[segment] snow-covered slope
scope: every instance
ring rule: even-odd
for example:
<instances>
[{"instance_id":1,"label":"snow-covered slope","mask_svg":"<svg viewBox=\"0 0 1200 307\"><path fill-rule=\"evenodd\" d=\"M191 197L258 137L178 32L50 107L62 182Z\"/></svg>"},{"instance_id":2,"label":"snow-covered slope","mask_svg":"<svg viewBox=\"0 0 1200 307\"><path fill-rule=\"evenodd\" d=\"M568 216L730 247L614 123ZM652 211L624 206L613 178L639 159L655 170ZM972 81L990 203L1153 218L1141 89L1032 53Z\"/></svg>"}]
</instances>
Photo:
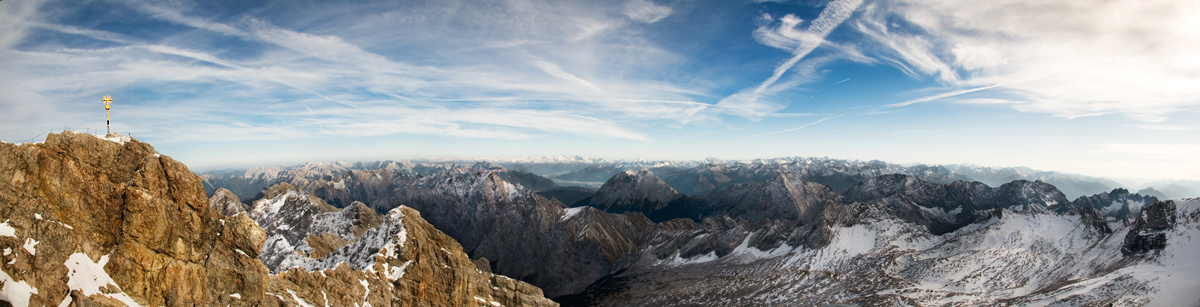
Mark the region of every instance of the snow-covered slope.
<instances>
[{"instance_id":1,"label":"snow-covered slope","mask_svg":"<svg viewBox=\"0 0 1200 307\"><path fill-rule=\"evenodd\" d=\"M827 211L828 243L815 248L793 243L795 236L811 236L819 232L799 227L790 231L793 238L777 240L775 244L762 244L766 233L778 230L778 225L719 227L700 227L668 234L691 239L653 240L651 244L677 247L675 254L651 245L628 260L629 265L607 283L594 285L585 295L590 303L605 306L722 305L755 306L810 306L839 303L867 306L971 306L987 305L1080 306L1106 305L1195 306L1200 296L1193 290L1200 286L1200 263L1191 256L1200 251L1200 245L1191 238L1200 236L1200 202L1193 200L1177 204L1176 225L1165 231L1167 247L1126 255L1122 252L1128 233L1141 231L1135 223L1105 234L1079 215L1001 209L991 218L942 235L933 235L919 225L903 221L879 203L855 203ZM727 245L708 252L688 248L712 242L714 236L733 236L725 241L742 243L730 249Z\"/></svg>"}]
</instances>

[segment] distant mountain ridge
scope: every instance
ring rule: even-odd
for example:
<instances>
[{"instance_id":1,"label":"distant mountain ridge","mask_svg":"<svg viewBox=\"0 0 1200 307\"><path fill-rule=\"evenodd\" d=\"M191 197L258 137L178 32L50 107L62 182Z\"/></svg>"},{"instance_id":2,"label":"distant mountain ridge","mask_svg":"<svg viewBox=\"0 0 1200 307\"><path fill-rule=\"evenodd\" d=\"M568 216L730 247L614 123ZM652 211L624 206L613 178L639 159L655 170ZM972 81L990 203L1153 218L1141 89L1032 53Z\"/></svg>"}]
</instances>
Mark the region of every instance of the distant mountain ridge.
<instances>
[{"instance_id":1,"label":"distant mountain ridge","mask_svg":"<svg viewBox=\"0 0 1200 307\"><path fill-rule=\"evenodd\" d=\"M542 192L560 186L575 186L598 190L608 179L622 171L648 169L678 192L692 196L723 190L734 184L762 182L773 178L776 172L802 172L808 180L830 186L839 193L866 179L887 174L909 174L927 181L948 184L957 181L979 181L994 187L1015 180L1041 181L1055 185L1069 199L1096 194L1125 186L1109 179L1055 172L1038 171L1023 167L994 168L962 164L942 165L898 165L875 160L869 161L795 157L745 160L728 160L712 159L683 161L661 160L612 160L577 157L533 157L527 158L480 159L476 160L444 159L385 160L368 162L315 162L294 166L266 166L243 170L223 170L200 173L210 194L221 188L229 189L245 201L256 199L258 191L280 182L295 182L302 178L308 181L341 175L353 170L371 170L383 168L413 176L457 169L506 169L512 174L502 174L507 180ZM1159 189L1171 197L1200 197L1192 188L1176 185L1169 191Z\"/></svg>"}]
</instances>

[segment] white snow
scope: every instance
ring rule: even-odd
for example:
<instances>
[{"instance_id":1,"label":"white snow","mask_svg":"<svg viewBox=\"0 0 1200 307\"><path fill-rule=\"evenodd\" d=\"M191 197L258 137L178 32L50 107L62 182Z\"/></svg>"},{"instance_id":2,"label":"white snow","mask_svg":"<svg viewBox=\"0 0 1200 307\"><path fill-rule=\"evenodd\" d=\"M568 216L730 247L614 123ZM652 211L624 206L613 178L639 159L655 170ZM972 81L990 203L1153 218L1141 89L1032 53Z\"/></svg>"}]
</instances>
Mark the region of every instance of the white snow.
<instances>
[{"instance_id":1,"label":"white snow","mask_svg":"<svg viewBox=\"0 0 1200 307\"><path fill-rule=\"evenodd\" d=\"M760 250L757 248L749 246L749 241L757 233L752 233L747 235L740 245L733 250L727 257L732 256L737 256L745 262L749 262L755 260L773 258L785 255L795 250L797 248L784 244L767 251Z\"/></svg>"},{"instance_id":2,"label":"white snow","mask_svg":"<svg viewBox=\"0 0 1200 307\"><path fill-rule=\"evenodd\" d=\"M53 222L58 224L66 228L73 230L73 227L64 223L56 221L48 220L44 219L40 214L36 213L34 214L35 218L39 220L43 220Z\"/></svg>"},{"instance_id":3,"label":"white snow","mask_svg":"<svg viewBox=\"0 0 1200 307\"><path fill-rule=\"evenodd\" d=\"M288 289L287 291L292 297L300 306L307 307L317 307L313 305L308 303L302 299L297 296L295 291Z\"/></svg>"},{"instance_id":4,"label":"white snow","mask_svg":"<svg viewBox=\"0 0 1200 307\"><path fill-rule=\"evenodd\" d=\"M475 300L476 300L482 303L489 304L493 306L497 306L498 307L503 305L498 302L494 301L493 301L479 297L480 296L474 296Z\"/></svg>"},{"instance_id":5,"label":"white snow","mask_svg":"<svg viewBox=\"0 0 1200 307\"><path fill-rule=\"evenodd\" d=\"M397 281L405 275L405 270L408 265L411 264L412 260L405 261L405 263L398 267L391 267L388 273L388 278L393 281Z\"/></svg>"},{"instance_id":6,"label":"white snow","mask_svg":"<svg viewBox=\"0 0 1200 307\"><path fill-rule=\"evenodd\" d=\"M1189 219L1189 215L1197 214L1200 209L1200 199L1183 199L1174 201L1176 205L1177 225L1173 233L1168 234L1167 246L1156 259L1158 263L1149 262L1126 268L1131 271L1136 278L1143 280L1159 279L1157 285L1160 290L1152 295L1150 306L1193 306L1200 302L1200 268L1200 262L1196 258L1200 253L1200 220Z\"/></svg>"},{"instance_id":7,"label":"white snow","mask_svg":"<svg viewBox=\"0 0 1200 307\"><path fill-rule=\"evenodd\" d=\"M6 221L1 223L0 224L0 236L16 237L15 232L17 230L7 223L10 221L6 219Z\"/></svg>"},{"instance_id":8,"label":"white snow","mask_svg":"<svg viewBox=\"0 0 1200 307\"><path fill-rule=\"evenodd\" d=\"M8 255L12 254L12 249L10 248L4 248L3 253L4 256L8 256Z\"/></svg>"},{"instance_id":9,"label":"white snow","mask_svg":"<svg viewBox=\"0 0 1200 307\"><path fill-rule=\"evenodd\" d=\"M229 296L237 299L241 299L242 298L240 294L241 293L232 293L234 294L230 294Z\"/></svg>"},{"instance_id":10,"label":"white snow","mask_svg":"<svg viewBox=\"0 0 1200 307\"><path fill-rule=\"evenodd\" d=\"M710 262L719 259L714 250L709 252L709 253L688 258L682 258L679 252L675 253L672 258L666 259L659 261L658 265L674 266L678 266L696 264Z\"/></svg>"},{"instance_id":11,"label":"white snow","mask_svg":"<svg viewBox=\"0 0 1200 307\"><path fill-rule=\"evenodd\" d=\"M565 221L569 219L575 215L579 213L587 207L585 206L582 206L578 207L568 208L564 210L564 214L561 220L561 221Z\"/></svg>"},{"instance_id":12,"label":"white snow","mask_svg":"<svg viewBox=\"0 0 1200 307\"><path fill-rule=\"evenodd\" d=\"M365 302L369 296L370 291L369 284L365 278L364 280L360 280L360 284L363 286L365 291L363 299L364 301ZM369 307L369 303L365 303L368 305Z\"/></svg>"},{"instance_id":13,"label":"white snow","mask_svg":"<svg viewBox=\"0 0 1200 307\"><path fill-rule=\"evenodd\" d=\"M109 141L123 145L127 142L131 141L133 139L129 136L120 136L120 135L112 137L108 137L104 135L95 134L91 134L92 136Z\"/></svg>"},{"instance_id":14,"label":"white snow","mask_svg":"<svg viewBox=\"0 0 1200 307\"><path fill-rule=\"evenodd\" d=\"M25 281L14 281L7 273L0 269L0 285L4 285L0 290L0 295L14 306L19 307L27 307L29 304L29 298L34 294L38 294L37 288L31 286Z\"/></svg>"},{"instance_id":15,"label":"white snow","mask_svg":"<svg viewBox=\"0 0 1200 307\"><path fill-rule=\"evenodd\" d=\"M36 255L36 245L40 243L40 242L31 238L27 238L23 246L24 249L28 251L30 255Z\"/></svg>"},{"instance_id":16,"label":"white snow","mask_svg":"<svg viewBox=\"0 0 1200 307\"><path fill-rule=\"evenodd\" d=\"M68 269L68 287L73 290L77 290L87 296L100 294L119 301L130 306L141 306L124 292L112 293L101 293L100 288L108 286L120 289L115 282L104 269L104 267L108 260L108 255L101 256L99 262L94 262L86 254L80 253L73 253L64 264Z\"/></svg>"}]
</instances>

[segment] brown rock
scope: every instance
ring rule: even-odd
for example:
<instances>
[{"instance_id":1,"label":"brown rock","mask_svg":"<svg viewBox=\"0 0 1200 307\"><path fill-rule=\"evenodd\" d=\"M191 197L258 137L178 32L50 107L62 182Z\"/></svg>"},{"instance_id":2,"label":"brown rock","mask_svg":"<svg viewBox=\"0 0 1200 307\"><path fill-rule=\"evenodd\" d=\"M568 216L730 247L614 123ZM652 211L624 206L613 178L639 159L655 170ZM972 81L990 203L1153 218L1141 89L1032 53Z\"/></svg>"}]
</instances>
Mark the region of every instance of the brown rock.
<instances>
[{"instance_id":1,"label":"brown rock","mask_svg":"<svg viewBox=\"0 0 1200 307\"><path fill-rule=\"evenodd\" d=\"M7 301L37 306L56 306L67 300L74 306L123 306L128 299L142 305L188 306L209 305L255 306L296 305L300 298L313 305L347 306L369 302L373 306L398 305L481 305L488 299L508 305L554 305L536 287L477 270L455 241L423 222L415 210L403 208L410 247L392 259L376 253L377 267L413 260L412 272L393 282L382 270L355 270L345 263L315 273L296 268L273 276L257 258L267 238L262 228L244 214L245 206L227 193L216 193L212 199L207 198L200 179L179 162L155 152L152 146L133 139L105 138L68 131L49 135L43 144L0 144L0 229L1 269L11 280L3 284ZM111 278L114 284L97 285L95 289L70 289L67 276L89 273L67 269L67 259L79 252L96 264L104 263L100 278ZM364 236L385 222L362 204L355 213L363 223L351 231ZM317 235L322 254L346 248L346 244ZM336 210L311 195L308 200L327 210ZM37 294L18 292L21 284L37 288ZM263 192L268 195L287 190L287 186Z\"/></svg>"}]
</instances>

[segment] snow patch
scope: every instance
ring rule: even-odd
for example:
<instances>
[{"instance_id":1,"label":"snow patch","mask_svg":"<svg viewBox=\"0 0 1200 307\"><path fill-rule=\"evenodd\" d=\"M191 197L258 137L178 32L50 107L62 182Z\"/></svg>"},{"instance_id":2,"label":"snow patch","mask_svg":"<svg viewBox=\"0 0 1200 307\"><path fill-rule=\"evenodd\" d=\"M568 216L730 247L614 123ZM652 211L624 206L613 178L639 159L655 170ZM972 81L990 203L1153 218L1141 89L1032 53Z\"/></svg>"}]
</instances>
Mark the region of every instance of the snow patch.
<instances>
[{"instance_id":1,"label":"snow patch","mask_svg":"<svg viewBox=\"0 0 1200 307\"><path fill-rule=\"evenodd\" d=\"M7 223L10 221L6 219L6 221L1 223L0 224L0 236L16 237L15 232L17 230Z\"/></svg>"},{"instance_id":2,"label":"snow patch","mask_svg":"<svg viewBox=\"0 0 1200 307\"><path fill-rule=\"evenodd\" d=\"M112 137L108 137L104 135L90 134L91 135L98 138L116 143L124 145L133 139L129 136L123 136L119 135Z\"/></svg>"},{"instance_id":3,"label":"snow patch","mask_svg":"<svg viewBox=\"0 0 1200 307\"><path fill-rule=\"evenodd\" d=\"M87 296L99 294L119 301L129 306L141 306L124 292L112 293L105 293L101 292L100 288L105 287L111 287L121 290L104 269L105 265L109 259L107 255L102 256L99 262L94 262L86 254L80 253L73 253L64 264L68 269L68 287L73 290L77 290Z\"/></svg>"},{"instance_id":4,"label":"snow patch","mask_svg":"<svg viewBox=\"0 0 1200 307\"><path fill-rule=\"evenodd\" d=\"M499 302L493 301L479 297L480 296L474 296L475 300L481 302L479 303L489 304L493 306L502 306Z\"/></svg>"},{"instance_id":5,"label":"snow patch","mask_svg":"<svg viewBox=\"0 0 1200 307\"><path fill-rule=\"evenodd\" d=\"M313 305L308 303L302 299L297 296L295 291L288 289L287 291L292 297L300 306L307 307L317 307Z\"/></svg>"},{"instance_id":6,"label":"snow patch","mask_svg":"<svg viewBox=\"0 0 1200 307\"><path fill-rule=\"evenodd\" d=\"M28 251L30 255L36 255L36 245L40 243L40 242L31 238L27 238L23 246L24 249Z\"/></svg>"},{"instance_id":7,"label":"snow patch","mask_svg":"<svg viewBox=\"0 0 1200 307\"><path fill-rule=\"evenodd\" d=\"M689 258L682 258L679 252L675 253L672 258L659 261L658 265L673 266L678 266L705 263L717 260L719 258L714 251L710 251L709 253Z\"/></svg>"},{"instance_id":8,"label":"snow patch","mask_svg":"<svg viewBox=\"0 0 1200 307\"><path fill-rule=\"evenodd\" d=\"M744 260L749 261L779 257L787 254L797 249L785 243L776 248L765 251L759 249L755 247L750 247L749 242L755 233L746 236L742 243L731 252L730 255L737 255Z\"/></svg>"},{"instance_id":9,"label":"snow patch","mask_svg":"<svg viewBox=\"0 0 1200 307\"><path fill-rule=\"evenodd\" d=\"M581 207L568 208L564 210L564 214L561 220L561 221L565 221L569 219L575 215L579 213L587 207L585 206L579 206Z\"/></svg>"},{"instance_id":10,"label":"snow patch","mask_svg":"<svg viewBox=\"0 0 1200 307\"><path fill-rule=\"evenodd\" d=\"M230 294L229 296L237 299L241 299L242 298L240 294L241 293L232 293L234 294Z\"/></svg>"},{"instance_id":11,"label":"snow patch","mask_svg":"<svg viewBox=\"0 0 1200 307\"><path fill-rule=\"evenodd\" d=\"M397 281L405 275L405 270L408 265L411 264L412 260L405 261L405 263L398 267L391 267L388 271L388 278L392 281Z\"/></svg>"},{"instance_id":12,"label":"snow patch","mask_svg":"<svg viewBox=\"0 0 1200 307\"><path fill-rule=\"evenodd\" d=\"M25 307L29 305L29 300L31 296L38 293L37 288L31 286L25 281L14 281L7 273L0 269L0 285L4 285L0 290L0 295L15 306Z\"/></svg>"}]
</instances>

